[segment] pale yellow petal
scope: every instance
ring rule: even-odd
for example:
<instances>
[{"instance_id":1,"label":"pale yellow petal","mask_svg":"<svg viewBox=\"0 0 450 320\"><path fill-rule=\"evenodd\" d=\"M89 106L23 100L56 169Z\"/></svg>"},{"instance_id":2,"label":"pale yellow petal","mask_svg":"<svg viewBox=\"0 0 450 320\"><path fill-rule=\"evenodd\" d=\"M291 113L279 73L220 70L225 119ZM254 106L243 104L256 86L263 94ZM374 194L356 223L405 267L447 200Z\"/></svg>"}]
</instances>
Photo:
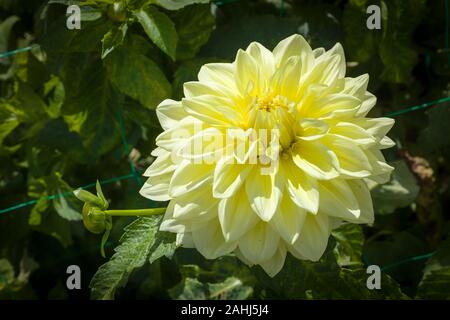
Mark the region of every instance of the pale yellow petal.
<instances>
[{"instance_id":1,"label":"pale yellow petal","mask_svg":"<svg viewBox=\"0 0 450 320\"><path fill-rule=\"evenodd\" d=\"M296 205L291 199L288 195L284 194L280 204L279 208L270 221L270 223L273 227L287 243L291 244L295 242L298 238L303 228L304 223L307 213L304 209Z\"/></svg>"},{"instance_id":2,"label":"pale yellow petal","mask_svg":"<svg viewBox=\"0 0 450 320\"><path fill-rule=\"evenodd\" d=\"M197 189L196 192L190 193L185 194L174 199L173 217L180 220L192 220L198 223L202 221L206 221L212 218L214 218L217 213L217 207L219 203L219 200L212 197L210 185L208 184L204 184ZM205 201L205 197L209 199L209 201Z\"/></svg>"},{"instance_id":3,"label":"pale yellow petal","mask_svg":"<svg viewBox=\"0 0 450 320\"><path fill-rule=\"evenodd\" d=\"M305 220L300 236L294 244L288 246L288 250L296 257L300 259L305 259L313 261L318 261L323 254L327 246L330 233L329 217L323 214L314 215L308 214Z\"/></svg>"},{"instance_id":4,"label":"pale yellow petal","mask_svg":"<svg viewBox=\"0 0 450 320\"><path fill-rule=\"evenodd\" d=\"M322 54L318 57L316 59L316 64L320 64L322 61L327 60L331 57L334 56L338 56L339 58L338 73L338 77L342 79L345 75L346 71L346 61L344 51L342 46L340 43L336 43L331 49Z\"/></svg>"},{"instance_id":5,"label":"pale yellow petal","mask_svg":"<svg viewBox=\"0 0 450 320\"><path fill-rule=\"evenodd\" d=\"M275 183L275 174L262 174L261 166L255 166L250 173L245 184L245 189L252 208L263 221L269 221L272 217L277 209L283 192L282 186Z\"/></svg>"},{"instance_id":6,"label":"pale yellow petal","mask_svg":"<svg viewBox=\"0 0 450 320\"><path fill-rule=\"evenodd\" d=\"M182 103L186 113L209 124L229 127L230 126L234 126L242 122L243 120L239 112L236 110L235 105L231 99L212 95L204 95L196 97L182 99Z\"/></svg>"},{"instance_id":7,"label":"pale yellow petal","mask_svg":"<svg viewBox=\"0 0 450 320\"><path fill-rule=\"evenodd\" d=\"M213 82L228 88L232 91L236 91L237 89L235 83L235 76L234 74L235 70L235 66L230 63L210 63L201 67L198 76L199 81L204 82Z\"/></svg>"},{"instance_id":8,"label":"pale yellow petal","mask_svg":"<svg viewBox=\"0 0 450 320\"><path fill-rule=\"evenodd\" d=\"M280 239L279 235L278 235L267 222L260 221L248 232L239 240L239 249L243 256L249 261L254 264L257 264L261 262L266 261L275 254L276 250L277 250Z\"/></svg>"},{"instance_id":9,"label":"pale yellow petal","mask_svg":"<svg viewBox=\"0 0 450 320\"><path fill-rule=\"evenodd\" d=\"M161 232L162 231L176 233L182 233L189 232L190 230L190 222L188 221L183 222L179 220L175 219L174 220L173 214L175 202L174 201L170 201L167 208L164 216L159 228Z\"/></svg>"},{"instance_id":10,"label":"pale yellow petal","mask_svg":"<svg viewBox=\"0 0 450 320\"><path fill-rule=\"evenodd\" d=\"M180 147L192 136L203 129L207 128L204 123L199 120L189 116L183 119L175 126L163 132L156 138L156 142L157 146L169 151L176 151Z\"/></svg>"},{"instance_id":11,"label":"pale yellow petal","mask_svg":"<svg viewBox=\"0 0 450 320\"><path fill-rule=\"evenodd\" d=\"M195 244L194 244L192 236L192 233L186 232L184 233L177 233L176 238L176 245L177 247L190 248L195 248Z\"/></svg>"},{"instance_id":12,"label":"pale yellow petal","mask_svg":"<svg viewBox=\"0 0 450 320\"><path fill-rule=\"evenodd\" d=\"M273 76L271 83L272 90L285 97L290 101L298 101L299 99L300 84L301 74L300 72L301 68L301 60L299 56L292 56L283 64L277 70Z\"/></svg>"},{"instance_id":13,"label":"pale yellow petal","mask_svg":"<svg viewBox=\"0 0 450 320\"><path fill-rule=\"evenodd\" d=\"M289 159L282 159L280 165L280 171L277 175L284 175L287 183L287 192L291 199L297 206L315 214L317 213L319 205L319 195L317 183L315 179L308 176L305 172L295 165L292 159L288 158Z\"/></svg>"},{"instance_id":14,"label":"pale yellow petal","mask_svg":"<svg viewBox=\"0 0 450 320\"><path fill-rule=\"evenodd\" d=\"M336 178L339 174L339 162L335 153L324 145L318 142L304 141L300 141L296 143L294 152L292 158L295 164L307 174L316 179L325 180Z\"/></svg>"},{"instance_id":15,"label":"pale yellow petal","mask_svg":"<svg viewBox=\"0 0 450 320\"><path fill-rule=\"evenodd\" d=\"M369 80L369 75L367 74L363 74L363 75L353 78L347 77L344 81L344 88L341 93L352 95L361 100L363 100L367 91L367 88Z\"/></svg>"},{"instance_id":16,"label":"pale yellow petal","mask_svg":"<svg viewBox=\"0 0 450 320\"><path fill-rule=\"evenodd\" d=\"M342 94L332 94L318 99L313 103L308 105L308 107L304 106L302 112L306 117L317 118L328 116L339 111L347 111L355 109L361 105L361 100L350 95Z\"/></svg>"},{"instance_id":17,"label":"pale yellow petal","mask_svg":"<svg viewBox=\"0 0 450 320\"><path fill-rule=\"evenodd\" d=\"M192 233L192 236L195 247L205 258L210 259L215 259L219 257L232 252L236 248L237 244L236 242L226 242L223 236L218 218L214 218L207 222L203 228L199 229Z\"/></svg>"},{"instance_id":18,"label":"pale yellow petal","mask_svg":"<svg viewBox=\"0 0 450 320\"><path fill-rule=\"evenodd\" d=\"M277 250L273 256L269 259L260 263L261 266L264 270L270 277L274 277L276 274L280 272L284 264L286 256L287 251L285 246L282 244L280 244L277 249Z\"/></svg>"},{"instance_id":19,"label":"pale yellow petal","mask_svg":"<svg viewBox=\"0 0 450 320\"><path fill-rule=\"evenodd\" d=\"M339 79L342 63L341 65L342 59L339 55L333 55L321 60L318 63L314 65L302 82L302 87L306 88L312 84L322 84L327 86L331 86Z\"/></svg>"},{"instance_id":20,"label":"pale yellow petal","mask_svg":"<svg viewBox=\"0 0 450 320\"><path fill-rule=\"evenodd\" d=\"M152 163L146 170L143 175L144 176L148 177L161 175L169 172L173 172L176 168L176 166L171 160L171 153L163 149L161 149L160 153L159 151L157 157Z\"/></svg>"},{"instance_id":21,"label":"pale yellow petal","mask_svg":"<svg viewBox=\"0 0 450 320\"><path fill-rule=\"evenodd\" d=\"M233 196L236 192L242 185L250 172L252 168L250 165L236 163L234 157L223 157L217 164L215 168L213 182L213 196L216 198L227 198Z\"/></svg>"},{"instance_id":22,"label":"pale yellow petal","mask_svg":"<svg viewBox=\"0 0 450 320\"><path fill-rule=\"evenodd\" d=\"M365 149L371 147L375 145L376 141L375 137L365 130L359 126L350 122L339 122L332 126L329 131L330 133L350 139Z\"/></svg>"},{"instance_id":23,"label":"pale yellow petal","mask_svg":"<svg viewBox=\"0 0 450 320\"><path fill-rule=\"evenodd\" d=\"M324 121L319 120L312 118L302 118L299 122L299 126L295 129L298 129L296 133L299 139L304 140L316 140L321 138L327 133L329 129L329 125Z\"/></svg>"},{"instance_id":24,"label":"pale yellow petal","mask_svg":"<svg viewBox=\"0 0 450 320\"><path fill-rule=\"evenodd\" d=\"M199 164L193 163L188 160L183 160L178 166L173 175L170 181L169 188L169 195L172 197L176 197L193 191L205 184L208 184L212 182L212 176L214 169L215 165Z\"/></svg>"},{"instance_id":25,"label":"pale yellow petal","mask_svg":"<svg viewBox=\"0 0 450 320\"><path fill-rule=\"evenodd\" d=\"M143 197L156 201L166 201L171 199L168 191L169 187L170 181L173 175L172 171L162 174L149 177L142 187L139 192Z\"/></svg>"},{"instance_id":26,"label":"pale yellow petal","mask_svg":"<svg viewBox=\"0 0 450 320\"><path fill-rule=\"evenodd\" d=\"M347 182L353 193L358 202L360 210L360 214L356 222L354 219L353 222L357 223L368 224L372 224L374 221L374 212L372 200L371 195L369 189L367 185L364 181L358 180L348 180Z\"/></svg>"},{"instance_id":27,"label":"pale yellow petal","mask_svg":"<svg viewBox=\"0 0 450 320\"><path fill-rule=\"evenodd\" d=\"M237 93L233 89L216 82L208 81L201 82L199 81L191 81L183 83L183 90L185 97L189 98L196 97L204 95L213 95L221 97L229 98L234 99L237 97Z\"/></svg>"},{"instance_id":28,"label":"pale yellow petal","mask_svg":"<svg viewBox=\"0 0 450 320\"><path fill-rule=\"evenodd\" d=\"M238 89L243 96L254 96L260 92L260 70L254 58L246 52L240 49L237 54L235 64L236 65L235 72L235 77L236 85Z\"/></svg>"},{"instance_id":29,"label":"pale yellow petal","mask_svg":"<svg viewBox=\"0 0 450 320\"><path fill-rule=\"evenodd\" d=\"M342 179L335 179L328 181L323 181L319 183L320 199L320 205L319 203L320 212L325 214L343 219L350 222L358 221L361 213L360 207L355 195L349 186L347 181Z\"/></svg>"},{"instance_id":30,"label":"pale yellow petal","mask_svg":"<svg viewBox=\"0 0 450 320\"><path fill-rule=\"evenodd\" d=\"M314 55L312 50L310 46L306 40L300 35L295 34L283 40L274 48L273 53L275 60L277 68L286 63L287 60L293 56L300 56L301 73L302 75L307 73L312 67L314 63Z\"/></svg>"},{"instance_id":31,"label":"pale yellow petal","mask_svg":"<svg viewBox=\"0 0 450 320\"><path fill-rule=\"evenodd\" d=\"M180 102L169 99L166 99L160 103L156 109L157 116L162 128L166 130L176 126L179 122L181 120L187 116L187 114L184 110Z\"/></svg>"},{"instance_id":32,"label":"pale yellow petal","mask_svg":"<svg viewBox=\"0 0 450 320\"><path fill-rule=\"evenodd\" d=\"M266 88L269 83L270 78L271 78L275 71L275 60L272 52L257 42L253 42L247 47L246 51L255 61L259 68L260 80L260 84L261 88Z\"/></svg>"},{"instance_id":33,"label":"pale yellow petal","mask_svg":"<svg viewBox=\"0 0 450 320\"><path fill-rule=\"evenodd\" d=\"M234 241L240 238L256 225L259 219L255 212L251 209L249 201L245 192L243 189L237 192L232 196L228 198L220 200L218 211L221 228L226 241Z\"/></svg>"},{"instance_id":34,"label":"pale yellow petal","mask_svg":"<svg viewBox=\"0 0 450 320\"><path fill-rule=\"evenodd\" d=\"M177 158L191 160L195 163L199 163L212 164L217 163L224 154L226 130L221 127L211 127L199 131L186 140L181 144L176 153Z\"/></svg>"},{"instance_id":35,"label":"pale yellow petal","mask_svg":"<svg viewBox=\"0 0 450 320\"><path fill-rule=\"evenodd\" d=\"M339 137L335 135L329 134L320 140L337 156L339 163L339 171L346 176L358 178L362 178L370 176L373 169L364 151L354 142L351 139Z\"/></svg>"}]
</instances>

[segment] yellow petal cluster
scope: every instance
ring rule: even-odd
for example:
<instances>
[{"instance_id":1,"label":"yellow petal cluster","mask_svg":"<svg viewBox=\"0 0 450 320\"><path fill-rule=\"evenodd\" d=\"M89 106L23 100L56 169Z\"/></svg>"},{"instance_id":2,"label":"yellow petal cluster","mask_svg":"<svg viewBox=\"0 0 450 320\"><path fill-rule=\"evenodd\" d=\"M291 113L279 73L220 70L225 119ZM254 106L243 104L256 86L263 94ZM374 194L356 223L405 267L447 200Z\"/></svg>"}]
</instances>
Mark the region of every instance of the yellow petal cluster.
<instances>
[{"instance_id":1,"label":"yellow petal cluster","mask_svg":"<svg viewBox=\"0 0 450 320\"><path fill-rule=\"evenodd\" d=\"M293 35L281 41L272 52L257 42L251 43L246 50L239 50L233 63L206 63L199 72L197 81L184 83L184 97L181 101L165 100L157 107L157 115L164 131L156 139L157 148L151 153L156 159L144 174L148 179L140 191L143 196L156 201L170 201L160 229L177 234L177 245L195 248L206 258L212 259L231 253L249 265L259 265L272 277L283 267L287 251L299 259L317 261L325 250L331 231L343 222L372 224L374 217L372 202L367 182L386 183L393 168L387 164L380 150L393 146L393 141L385 136L395 122L388 118L366 118L368 113L376 103L376 97L367 91L368 74L355 78L345 77L346 63L342 46L337 44L327 52L324 48L313 49L301 35Z\"/></svg>"}]
</instances>

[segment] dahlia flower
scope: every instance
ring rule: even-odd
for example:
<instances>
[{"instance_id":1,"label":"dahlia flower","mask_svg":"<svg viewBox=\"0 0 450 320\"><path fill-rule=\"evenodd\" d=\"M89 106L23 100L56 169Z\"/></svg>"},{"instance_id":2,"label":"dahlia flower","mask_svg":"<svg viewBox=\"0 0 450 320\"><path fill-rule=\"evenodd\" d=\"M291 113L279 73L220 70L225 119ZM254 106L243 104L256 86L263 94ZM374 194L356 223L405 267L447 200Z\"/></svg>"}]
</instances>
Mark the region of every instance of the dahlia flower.
<instances>
[{"instance_id":1,"label":"dahlia flower","mask_svg":"<svg viewBox=\"0 0 450 320\"><path fill-rule=\"evenodd\" d=\"M343 222L362 224L372 224L374 217L368 181L386 183L393 168L387 164L380 150L395 145L386 135L395 122L388 118L366 118L367 114L376 103L376 97L367 91L368 74L355 78L345 77L346 63L342 46L338 44L326 52L323 48L313 49L301 35L292 35L278 44L272 52L257 42L251 43L246 50L238 50L234 63L206 63L199 72L197 81L184 83L184 97L181 101L165 100L156 109L163 131L156 139L157 148L151 153L156 159L143 175L149 177L140 192L143 196L156 201L169 201L160 230L176 233L177 245L197 249L205 258L212 259L232 253L248 265L259 265L271 276L277 274L283 266L287 252L299 259L317 261L325 251L331 231Z\"/></svg>"}]
</instances>

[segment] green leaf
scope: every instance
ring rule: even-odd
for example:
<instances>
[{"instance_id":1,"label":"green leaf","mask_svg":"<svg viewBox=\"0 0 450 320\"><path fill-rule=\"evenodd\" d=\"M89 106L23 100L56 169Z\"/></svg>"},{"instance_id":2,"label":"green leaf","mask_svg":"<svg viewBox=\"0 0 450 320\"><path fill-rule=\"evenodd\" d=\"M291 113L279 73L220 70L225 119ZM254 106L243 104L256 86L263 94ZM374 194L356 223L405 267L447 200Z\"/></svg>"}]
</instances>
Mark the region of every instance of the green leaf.
<instances>
[{"instance_id":1,"label":"green leaf","mask_svg":"<svg viewBox=\"0 0 450 320\"><path fill-rule=\"evenodd\" d=\"M115 248L115 253L109 261L100 267L94 276L90 284L91 292L92 299L113 299L117 289L125 285L132 271L143 266L149 257L153 261L158 257L171 255L167 242L164 242L158 233L158 229L161 217L153 217L151 218L141 218L136 220L125 228L125 232L120 240L120 245Z\"/></svg>"},{"instance_id":2,"label":"green leaf","mask_svg":"<svg viewBox=\"0 0 450 320\"><path fill-rule=\"evenodd\" d=\"M262 287L268 289L275 298L292 299L402 299L407 298L401 291L398 284L385 274L382 274L381 285L381 290L371 290L367 288L366 283L368 276L365 269L358 269L352 270L341 268L337 265L332 252L328 250L319 262L300 261L288 254L283 269L275 277L271 278L260 268L257 269L257 275L260 280L259 283Z\"/></svg>"},{"instance_id":3,"label":"green leaf","mask_svg":"<svg viewBox=\"0 0 450 320\"><path fill-rule=\"evenodd\" d=\"M61 218L70 221L81 221L81 216L80 214L81 208L80 204L76 200L72 193L72 188L62 179L62 175L57 172L53 172L51 175L30 181L29 186L29 195L33 197L39 197L38 203L33 208L30 217L30 224L37 225L41 224L41 215L46 212L49 206L49 202L52 198L54 208Z\"/></svg>"},{"instance_id":4,"label":"green leaf","mask_svg":"<svg viewBox=\"0 0 450 320\"><path fill-rule=\"evenodd\" d=\"M61 245L65 248L69 247L73 242L70 222L61 217L60 215L55 212L51 210L47 210L42 213L42 222L38 225L34 226L32 229L52 237L59 241Z\"/></svg>"},{"instance_id":5,"label":"green leaf","mask_svg":"<svg viewBox=\"0 0 450 320\"><path fill-rule=\"evenodd\" d=\"M12 113L16 115L18 119L22 122L36 123L46 119L47 114L46 112L47 106L41 97L26 83L19 81L16 85L16 94L9 102L12 106Z\"/></svg>"},{"instance_id":6,"label":"green leaf","mask_svg":"<svg viewBox=\"0 0 450 320\"><path fill-rule=\"evenodd\" d=\"M229 300L244 300L250 297L253 292L253 288L243 283L239 278L231 277L226 278L223 282L215 283L203 283L194 278L185 277L182 282L170 290L170 294L174 299L185 300Z\"/></svg>"},{"instance_id":7,"label":"green leaf","mask_svg":"<svg viewBox=\"0 0 450 320\"><path fill-rule=\"evenodd\" d=\"M173 288L169 291L172 298L180 300L206 300L208 294L207 289L207 285L201 282L196 279L190 278L186 278L179 284Z\"/></svg>"},{"instance_id":8,"label":"green leaf","mask_svg":"<svg viewBox=\"0 0 450 320\"><path fill-rule=\"evenodd\" d=\"M355 0L348 3L344 11L343 20L344 29L347 35L345 48L348 53L350 58L360 62L374 63L379 57L384 65L381 75L382 80L393 83L406 83L410 81L411 77L411 73L418 60L418 56L417 49L413 47L412 41L412 34L424 16L426 9L426 0L401 0L381 1L381 5L382 23L381 30L368 30L365 28L367 16L366 9L373 1L361 0Z\"/></svg>"},{"instance_id":9,"label":"green leaf","mask_svg":"<svg viewBox=\"0 0 450 320\"><path fill-rule=\"evenodd\" d=\"M361 226L353 224L345 224L340 227L332 231L332 235L336 241L336 245L333 251L336 257L337 262L339 266L343 267L347 267L362 266L362 260L361 260L364 241L364 235Z\"/></svg>"},{"instance_id":10,"label":"green leaf","mask_svg":"<svg viewBox=\"0 0 450 320\"><path fill-rule=\"evenodd\" d=\"M64 65L62 77L64 81L65 86L71 88L66 91L67 95L66 102L63 109L66 115L76 115L75 119L82 120L74 125L79 126L78 130L85 152L77 152L76 160L81 163L97 161L98 157L110 151L116 146L120 144L120 130L115 110L118 110L120 99L120 95L114 90L107 76L106 70L102 66L101 59L87 58L83 55L77 54L73 54L68 57ZM76 61L83 61L82 65L79 68ZM73 81L78 81L75 85Z\"/></svg>"},{"instance_id":11,"label":"green leaf","mask_svg":"<svg viewBox=\"0 0 450 320\"><path fill-rule=\"evenodd\" d=\"M117 47L121 45L123 42L126 36L128 28L128 24L124 23L118 27L111 30L106 33L102 40L102 56L101 54L102 60Z\"/></svg>"},{"instance_id":12,"label":"green leaf","mask_svg":"<svg viewBox=\"0 0 450 320\"><path fill-rule=\"evenodd\" d=\"M108 72L109 79L115 84L120 91L138 101L146 107L150 109L155 109L158 104L164 99L169 97L171 93L171 86L164 74L154 62L133 48L118 48L105 59L106 68Z\"/></svg>"},{"instance_id":13,"label":"green leaf","mask_svg":"<svg viewBox=\"0 0 450 320\"><path fill-rule=\"evenodd\" d=\"M150 251L149 262L152 263L162 257L171 258L176 250L175 235L174 233L164 232L160 231L156 233L154 243Z\"/></svg>"},{"instance_id":14,"label":"green leaf","mask_svg":"<svg viewBox=\"0 0 450 320\"><path fill-rule=\"evenodd\" d=\"M230 277L219 283L204 283L192 278L186 278L178 285L174 288L170 290L171 296L176 299L183 300L244 300L249 298L253 292L253 288L243 284L240 279L234 277Z\"/></svg>"},{"instance_id":15,"label":"green leaf","mask_svg":"<svg viewBox=\"0 0 450 320\"><path fill-rule=\"evenodd\" d=\"M422 236L406 231L397 232L390 235L388 230L384 229L379 236L375 236L364 244L364 252L367 264L379 265L382 269L383 273L387 273L401 283L418 283L420 279L420 273L423 267L424 260L408 260L413 257L422 255L428 253L430 249L426 241ZM400 263L405 261L405 263Z\"/></svg>"},{"instance_id":16,"label":"green leaf","mask_svg":"<svg viewBox=\"0 0 450 320\"><path fill-rule=\"evenodd\" d=\"M65 92L63 84L57 76L51 75L51 79L44 84L44 95L48 101L46 109L47 114L52 118L56 118L60 116L60 111L65 99Z\"/></svg>"},{"instance_id":17,"label":"green leaf","mask_svg":"<svg viewBox=\"0 0 450 320\"><path fill-rule=\"evenodd\" d=\"M411 73L418 60L418 55L416 50L408 47L408 44L402 44L395 38L391 36L383 40L380 45L380 58L385 66L381 76L383 80L394 83L404 83L409 81Z\"/></svg>"},{"instance_id":18,"label":"green leaf","mask_svg":"<svg viewBox=\"0 0 450 320\"><path fill-rule=\"evenodd\" d=\"M62 196L57 198L52 202L57 213L63 218L70 221L81 221L82 219L81 214L71 206L70 206L68 202L64 196ZM57 190L60 191L57 193L61 193L61 190Z\"/></svg>"},{"instance_id":19,"label":"green leaf","mask_svg":"<svg viewBox=\"0 0 450 320\"><path fill-rule=\"evenodd\" d=\"M30 137L29 142L42 148L46 147L54 152L60 152L77 161L84 153L83 142L79 135L69 131L67 124L60 118L57 119L51 120L43 123L43 127L38 132L34 133L34 137ZM66 191L70 191L69 187Z\"/></svg>"},{"instance_id":20,"label":"green leaf","mask_svg":"<svg viewBox=\"0 0 450 320\"><path fill-rule=\"evenodd\" d=\"M20 20L20 18L16 16L10 16L0 23L0 52L4 52L8 50L8 42L10 33L14 24Z\"/></svg>"},{"instance_id":21,"label":"green leaf","mask_svg":"<svg viewBox=\"0 0 450 320\"><path fill-rule=\"evenodd\" d=\"M395 168L388 183L375 187L371 192L375 210L378 214L388 214L394 212L396 208L399 208L407 206L414 202L420 189L415 178L404 161L396 161L390 164Z\"/></svg>"},{"instance_id":22,"label":"green leaf","mask_svg":"<svg viewBox=\"0 0 450 320\"><path fill-rule=\"evenodd\" d=\"M4 140L20 123L16 116L15 115L5 114L0 113L0 145L2 145Z\"/></svg>"},{"instance_id":23,"label":"green leaf","mask_svg":"<svg viewBox=\"0 0 450 320\"><path fill-rule=\"evenodd\" d=\"M66 15L61 15L56 19L52 19L48 26L44 25L41 34L42 38L38 38L38 42L54 61L48 61L51 63L58 62L61 58L61 52L67 53L82 52L97 52L101 46L101 42L105 34L114 27L113 23L105 18L104 17L93 21L81 21L81 29L70 30L66 28Z\"/></svg>"},{"instance_id":24,"label":"green leaf","mask_svg":"<svg viewBox=\"0 0 450 320\"><path fill-rule=\"evenodd\" d=\"M358 2L354 1L349 1L343 12L342 24L343 28L347 35L345 39L345 47L348 58L362 63L367 61L377 54L377 37L379 37L379 32L375 30L368 31L365 27L367 18L366 9L368 6L367 1L362 1Z\"/></svg>"},{"instance_id":25,"label":"green leaf","mask_svg":"<svg viewBox=\"0 0 450 320\"><path fill-rule=\"evenodd\" d=\"M10 262L6 259L0 259L0 292L8 286L14 281L14 269Z\"/></svg>"},{"instance_id":26,"label":"green leaf","mask_svg":"<svg viewBox=\"0 0 450 320\"><path fill-rule=\"evenodd\" d=\"M180 249L177 253L176 262L181 265L180 270L182 277L182 281L168 291L170 296L175 299L246 299L252 296L256 280L250 268L234 256L227 255L214 260L206 260L199 255L197 255L190 249Z\"/></svg>"},{"instance_id":27,"label":"green leaf","mask_svg":"<svg viewBox=\"0 0 450 320\"><path fill-rule=\"evenodd\" d=\"M253 292L253 288L245 285L243 283L240 279L233 277L228 277L224 282L220 283L214 283L208 284L209 298L213 299L230 300L243 300L249 298Z\"/></svg>"},{"instance_id":28,"label":"green leaf","mask_svg":"<svg viewBox=\"0 0 450 320\"><path fill-rule=\"evenodd\" d=\"M448 125L450 122L450 108L446 107L445 105L441 105L431 109L427 112L428 118L428 124L426 128L421 131L419 136L418 141L422 148L429 152L444 153L447 151L447 155L450 143L450 139L447 138L450 136L450 126Z\"/></svg>"},{"instance_id":29,"label":"green leaf","mask_svg":"<svg viewBox=\"0 0 450 320\"><path fill-rule=\"evenodd\" d=\"M178 36L178 41L176 51L176 56L177 60L194 58L202 46L206 44L215 26L215 19L211 12L211 9L209 5L194 5L172 13L170 16L175 23Z\"/></svg>"},{"instance_id":30,"label":"green leaf","mask_svg":"<svg viewBox=\"0 0 450 320\"><path fill-rule=\"evenodd\" d=\"M417 293L417 298L426 299L450 299L450 238L440 244L437 250L429 260L426 265L423 273L423 277L419 285Z\"/></svg>"},{"instance_id":31,"label":"green leaf","mask_svg":"<svg viewBox=\"0 0 450 320\"><path fill-rule=\"evenodd\" d=\"M213 62L211 59L199 58L195 58L197 59L187 60L182 63L175 72L173 83L173 94L176 99L181 99L183 96L183 86L185 82L192 81L196 81L198 73L202 65L206 63Z\"/></svg>"},{"instance_id":32,"label":"green leaf","mask_svg":"<svg viewBox=\"0 0 450 320\"><path fill-rule=\"evenodd\" d=\"M247 47L251 42L255 41L259 42L268 48L274 48L277 43L283 39L288 37L293 34L298 32L298 27L301 19L294 17L279 17L278 15L266 14L246 14L235 17L233 14L225 25L218 25L212 34L207 44L202 48L201 52L202 56L215 57L229 59L234 59L238 49Z\"/></svg>"},{"instance_id":33,"label":"green leaf","mask_svg":"<svg viewBox=\"0 0 450 320\"><path fill-rule=\"evenodd\" d=\"M31 272L35 270L39 266L32 258L28 256L26 250L20 260L20 268L17 273L17 277L13 266L8 259L0 258L0 299L5 299L5 297L8 297L8 293L16 292L22 289L28 282Z\"/></svg>"},{"instance_id":34,"label":"green leaf","mask_svg":"<svg viewBox=\"0 0 450 320\"><path fill-rule=\"evenodd\" d=\"M175 57L178 38L175 25L169 17L152 6L147 6L133 13L135 17L136 17L146 33L153 42L164 52L175 61Z\"/></svg>"},{"instance_id":35,"label":"green leaf","mask_svg":"<svg viewBox=\"0 0 450 320\"><path fill-rule=\"evenodd\" d=\"M150 3L153 3L164 8L168 10L178 10L183 8L186 6L193 4L205 3L209 3L210 0L150 0Z\"/></svg>"},{"instance_id":36,"label":"green leaf","mask_svg":"<svg viewBox=\"0 0 450 320\"><path fill-rule=\"evenodd\" d=\"M28 222L31 226L36 226L41 224L42 222L42 214L48 210L49 206L49 201L45 198L40 198L37 203L33 206L32 210L31 210Z\"/></svg>"}]
</instances>

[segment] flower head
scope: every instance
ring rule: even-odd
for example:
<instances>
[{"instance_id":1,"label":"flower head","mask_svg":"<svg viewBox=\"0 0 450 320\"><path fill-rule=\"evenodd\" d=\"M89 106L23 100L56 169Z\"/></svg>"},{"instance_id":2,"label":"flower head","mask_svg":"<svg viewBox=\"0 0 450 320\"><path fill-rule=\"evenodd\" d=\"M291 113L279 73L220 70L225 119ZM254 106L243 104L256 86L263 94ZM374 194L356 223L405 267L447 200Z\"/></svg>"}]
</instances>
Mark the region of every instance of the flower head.
<instances>
[{"instance_id":1,"label":"flower head","mask_svg":"<svg viewBox=\"0 0 450 320\"><path fill-rule=\"evenodd\" d=\"M388 118L365 118L376 102L376 97L367 91L368 75L353 78L345 77L346 66L343 48L339 43L327 52L322 48L313 50L301 35L294 35L281 41L272 52L256 42L250 44L246 50L239 50L234 63L215 63L203 65L198 75L198 81L184 83L184 97L181 101L165 100L157 107L157 114L164 131L156 140L157 147L152 154L156 159L144 174L149 177L141 191L142 196L158 201L170 201L160 230L177 233L177 245L196 248L206 258L213 259L232 252L248 265L260 264L271 277L280 271L288 251L298 259L318 260L325 250L331 230L344 221L352 223L372 223L374 218L372 203L367 183L368 179L382 183L386 181L393 168L387 165L380 150L395 145L386 135L395 121Z\"/></svg>"}]
</instances>

